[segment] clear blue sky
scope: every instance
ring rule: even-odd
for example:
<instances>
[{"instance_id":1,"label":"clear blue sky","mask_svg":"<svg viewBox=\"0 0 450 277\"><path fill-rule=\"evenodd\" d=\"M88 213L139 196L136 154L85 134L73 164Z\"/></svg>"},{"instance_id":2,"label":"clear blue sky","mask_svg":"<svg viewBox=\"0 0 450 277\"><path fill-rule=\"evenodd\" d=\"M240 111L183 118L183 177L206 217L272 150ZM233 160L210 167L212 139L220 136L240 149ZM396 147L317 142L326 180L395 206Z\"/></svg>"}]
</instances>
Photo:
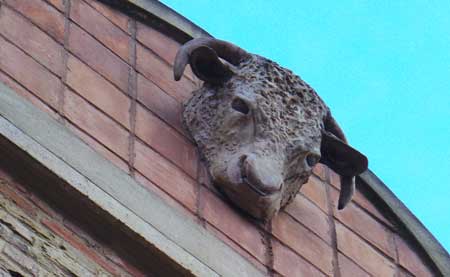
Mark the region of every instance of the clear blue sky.
<instances>
[{"instance_id":1,"label":"clear blue sky","mask_svg":"<svg viewBox=\"0 0 450 277\"><path fill-rule=\"evenodd\" d=\"M163 0L163 2L218 38L230 41L253 53L265 56L292 70L315 88L329 106L348 137L351 144L368 156L370 169L389 187L441 242L450 252L450 32L450 5L448 0L422 1L388 1L384 0L370 1L352 0L332 1L197 1Z\"/></svg>"}]
</instances>

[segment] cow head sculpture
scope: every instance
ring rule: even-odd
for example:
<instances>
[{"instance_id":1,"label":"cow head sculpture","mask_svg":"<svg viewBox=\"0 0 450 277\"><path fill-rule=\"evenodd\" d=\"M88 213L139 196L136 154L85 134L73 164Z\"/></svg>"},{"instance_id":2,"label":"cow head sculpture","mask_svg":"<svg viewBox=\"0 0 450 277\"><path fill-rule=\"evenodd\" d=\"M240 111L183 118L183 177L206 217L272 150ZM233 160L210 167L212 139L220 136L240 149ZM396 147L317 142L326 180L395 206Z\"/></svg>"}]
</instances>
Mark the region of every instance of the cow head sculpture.
<instances>
[{"instance_id":1,"label":"cow head sculpture","mask_svg":"<svg viewBox=\"0 0 450 277\"><path fill-rule=\"evenodd\" d=\"M350 201L354 191L354 177L367 169L367 161L366 157L348 145L343 133L333 118L328 108L312 88L292 72L265 58L247 52L231 43L211 38L200 38L189 41L178 50L174 65L174 78L179 81L188 63L197 77L204 81L203 86L194 92L192 98L186 103L183 115L184 123L198 146L201 154L206 163L213 182L234 204L249 214L260 219L269 219L278 211L292 200L303 184L307 182L314 166L319 162L327 165L341 176L341 189L338 208L341 209Z\"/></svg>"}]
</instances>

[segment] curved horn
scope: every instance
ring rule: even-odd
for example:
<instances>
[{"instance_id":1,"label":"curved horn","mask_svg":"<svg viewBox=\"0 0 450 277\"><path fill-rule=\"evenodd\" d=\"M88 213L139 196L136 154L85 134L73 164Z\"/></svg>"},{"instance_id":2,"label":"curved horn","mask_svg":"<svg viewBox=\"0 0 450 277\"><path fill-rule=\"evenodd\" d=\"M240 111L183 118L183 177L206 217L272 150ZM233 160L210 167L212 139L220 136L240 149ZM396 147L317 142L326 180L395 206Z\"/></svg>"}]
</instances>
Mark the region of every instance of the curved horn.
<instances>
[{"instance_id":1,"label":"curved horn","mask_svg":"<svg viewBox=\"0 0 450 277\"><path fill-rule=\"evenodd\" d=\"M177 53L174 63L174 78L176 81L180 80L186 66L189 62L189 57L192 51L199 47L204 46L209 47L215 51L219 57L234 65L239 65L243 61L251 57L251 55L244 50L235 45L228 42L211 38L201 37L203 38L197 38L190 41L181 46Z\"/></svg>"},{"instance_id":2,"label":"curved horn","mask_svg":"<svg viewBox=\"0 0 450 277\"><path fill-rule=\"evenodd\" d=\"M348 145L347 140L342 130L329 111L324 121L325 132L323 132L321 149L324 153L321 161L339 174L340 174L341 188L339 197L338 208L339 210L344 208L351 200L355 190L355 176L358 175L367 169L368 162L366 157L362 154Z\"/></svg>"}]
</instances>

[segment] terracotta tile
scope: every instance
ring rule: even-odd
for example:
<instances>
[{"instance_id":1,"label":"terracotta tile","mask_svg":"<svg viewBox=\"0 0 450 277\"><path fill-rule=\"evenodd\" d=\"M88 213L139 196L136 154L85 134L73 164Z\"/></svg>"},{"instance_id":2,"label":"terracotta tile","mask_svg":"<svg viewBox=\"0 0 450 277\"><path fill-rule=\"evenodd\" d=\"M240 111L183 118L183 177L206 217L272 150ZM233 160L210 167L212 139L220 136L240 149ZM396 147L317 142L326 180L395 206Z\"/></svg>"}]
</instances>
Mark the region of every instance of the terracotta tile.
<instances>
[{"instance_id":1,"label":"terracotta tile","mask_svg":"<svg viewBox=\"0 0 450 277\"><path fill-rule=\"evenodd\" d=\"M195 87L194 83L188 79L183 76L180 81L175 81L173 77L173 72L172 67L168 65L162 61L156 56L148 50L143 47L142 45L138 44L137 47L137 70L159 87L173 97L179 101L180 103L185 101L191 97L192 91L194 91Z\"/></svg>"},{"instance_id":2,"label":"terracotta tile","mask_svg":"<svg viewBox=\"0 0 450 277\"><path fill-rule=\"evenodd\" d=\"M86 132L91 136L95 138L113 152L117 154L125 160L129 160L128 152L129 136L128 132L117 123L102 113L93 106L76 94L68 89L65 89L65 99L64 112L68 119L81 129Z\"/></svg>"},{"instance_id":3,"label":"terracotta tile","mask_svg":"<svg viewBox=\"0 0 450 277\"><path fill-rule=\"evenodd\" d=\"M327 169L329 168L328 167L322 164L318 163L313 169L313 174L319 178L323 181L328 182L328 172L332 170Z\"/></svg>"},{"instance_id":4,"label":"terracotta tile","mask_svg":"<svg viewBox=\"0 0 450 277\"><path fill-rule=\"evenodd\" d=\"M45 0L51 4L57 9L62 12L64 12L64 3L63 1L65 0Z\"/></svg>"},{"instance_id":5,"label":"terracotta tile","mask_svg":"<svg viewBox=\"0 0 450 277\"><path fill-rule=\"evenodd\" d=\"M370 274L377 276L395 276L396 269L394 264L388 260L388 258L380 254L366 242L360 238L350 230L335 220L336 228L338 250L344 254Z\"/></svg>"},{"instance_id":6,"label":"terracotta tile","mask_svg":"<svg viewBox=\"0 0 450 277\"><path fill-rule=\"evenodd\" d=\"M323 211L328 214L328 202L326 193L325 184L318 178L314 176L311 176L306 184L303 185L300 191L300 193L310 200L316 205Z\"/></svg>"},{"instance_id":7,"label":"terracotta tile","mask_svg":"<svg viewBox=\"0 0 450 277\"><path fill-rule=\"evenodd\" d=\"M331 247L318 237L299 223L295 221L288 215L284 213L279 214L273 218L272 227L274 236L286 245L327 274L331 276L333 273L333 266L332 264L333 252Z\"/></svg>"},{"instance_id":8,"label":"terracotta tile","mask_svg":"<svg viewBox=\"0 0 450 277\"><path fill-rule=\"evenodd\" d=\"M64 42L64 18L63 14L53 7L45 2L41 0L5 0L5 2L25 16L27 17L34 23L44 30L60 43Z\"/></svg>"},{"instance_id":9,"label":"terracotta tile","mask_svg":"<svg viewBox=\"0 0 450 277\"><path fill-rule=\"evenodd\" d=\"M143 175L190 210L194 212L196 211L196 201L197 197L196 193L197 189L197 185L194 180L163 157L141 142L136 140L135 147L135 168Z\"/></svg>"},{"instance_id":10,"label":"terracotta tile","mask_svg":"<svg viewBox=\"0 0 450 277\"><path fill-rule=\"evenodd\" d=\"M426 262L418 255L418 250L410 246L410 243L397 235L395 238L395 243L398 250L399 264L401 265L416 276L424 277L429 276L437 276L426 266Z\"/></svg>"},{"instance_id":11,"label":"terracotta tile","mask_svg":"<svg viewBox=\"0 0 450 277\"><path fill-rule=\"evenodd\" d=\"M258 228L245 218L241 216L238 212L231 208L229 203L226 203L222 200L206 189L200 189L201 204L201 213L205 220L223 233L262 263L265 263L265 250L266 248L264 244L261 232Z\"/></svg>"},{"instance_id":12,"label":"terracotta tile","mask_svg":"<svg viewBox=\"0 0 450 277\"><path fill-rule=\"evenodd\" d=\"M128 83L129 65L122 60L112 52L101 44L86 32L71 22L70 26L69 47L70 51L93 69L122 90L122 91L126 92L128 88Z\"/></svg>"},{"instance_id":13,"label":"terracotta tile","mask_svg":"<svg viewBox=\"0 0 450 277\"><path fill-rule=\"evenodd\" d=\"M96 10L82 0L71 0L70 17L71 19L92 35L125 61L129 61L129 44L130 36L103 16Z\"/></svg>"},{"instance_id":14,"label":"terracotta tile","mask_svg":"<svg viewBox=\"0 0 450 277\"><path fill-rule=\"evenodd\" d=\"M57 109L61 85L60 80L46 69L24 53L1 37L0 38L0 64L0 70L4 71L15 80L32 92L46 103L55 109Z\"/></svg>"},{"instance_id":15,"label":"terracotta tile","mask_svg":"<svg viewBox=\"0 0 450 277\"><path fill-rule=\"evenodd\" d=\"M181 46L181 44L163 33L143 23L138 22L137 27L137 40L150 49L169 64L173 65L177 51ZM184 75L190 79L194 81L198 81L198 80L193 73L189 65L185 69Z\"/></svg>"},{"instance_id":16,"label":"terracotta tile","mask_svg":"<svg viewBox=\"0 0 450 277\"><path fill-rule=\"evenodd\" d=\"M256 259L240 246L221 232L209 223L206 223L206 224L205 228L210 232L229 246L236 252L247 260L262 272L262 273L267 274L267 268L261 262Z\"/></svg>"},{"instance_id":17,"label":"terracotta tile","mask_svg":"<svg viewBox=\"0 0 450 277\"><path fill-rule=\"evenodd\" d=\"M187 135L187 131L185 131L182 125L182 105L158 87L152 82L148 80L140 74L138 74L137 79L137 97L139 102L156 114L166 122L181 133Z\"/></svg>"},{"instance_id":18,"label":"terracotta tile","mask_svg":"<svg viewBox=\"0 0 450 277\"><path fill-rule=\"evenodd\" d=\"M128 33L129 33L128 28L128 23L129 19L126 15L119 11L112 8L107 5L100 2L96 0L84 0L90 5L109 20L124 31Z\"/></svg>"},{"instance_id":19,"label":"terracotta tile","mask_svg":"<svg viewBox=\"0 0 450 277\"><path fill-rule=\"evenodd\" d=\"M168 63L173 65L174 60L177 52L181 44L171 38L160 32L142 23L138 22L137 27L137 40L147 47L151 49L156 53Z\"/></svg>"},{"instance_id":20,"label":"terracotta tile","mask_svg":"<svg viewBox=\"0 0 450 277\"><path fill-rule=\"evenodd\" d=\"M100 75L72 55L69 55L67 62L67 84L83 97L120 123L123 127L130 128L130 116L129 111L131 103L130 99L119 90Z\"/></svg>"},{"instance_id":21,"label":"terracotta tile","mask_svg":"<svg viewBox=\"0 0 450 277\"><path fill-rule=\"evenodd\" d=\"M4 6L0 11L0 33L2 34L8 39L43 65L59 76L61 76L63 69L63 65L62 46L45 33L24 18L16 12Z\"/></svg>"},{"instance_id":22,"label":"terracotta tile","mask_svg":"<svg viewBox=\"0 0 450 277\"><path fill-rule=\"evenodd\" d=\"M341 276L362 277L369 277L371 276L356 264L341 253L338 253L339 268Z\"/></svg>"},{"instance_id":23,"label":"terracotta tile","mask_svg":"<svg viewBox=\"0 0 450 277\"><path fill-rule=\"evenodd\" d=\"M277 241L275 239L272 243L273 247L274 263L274 269L278 272L284 276L288 277L311 276L318 277L326 275L321 272L316 268L307 262L288 248Z\"/></svg>"},{"instance_id":24,"label":"terracotta tile","mask_svg":"<svg viewBox=\"0 0 450 277\"><path fill-rule=\"evenodd\" d=\"M136 121L136 135L169 160L173 162L193 178L197 179L197 163L198 159L196 149L192 143L187 140L177 132L172 129L165 123L144 108L140 105L137 106Z\"/></svg>"},{"instance_id":25,"label":"terracotta tile","mask_svg":"<svg viewBox=\"0 0 450 277\"><path fill-rule=\"evenodd\" d=\"M194 222L198 219L197 218L195 214L196 211L187 209L184 205L165 191L160 188L146 177L139 172L137 170L135 173L135 180L138 182L145 188L159 196L164 202L179 211L183 216L188 217Z\"/></svg>"},{"instance_id":26,"label":"terracotta tile","mask_svg":"<svg viewBox=\"0 0 450 277\"><path fill-rule=\"evenodd\" d=\"M342 210L334 209L334 215L338 220L375 246L389 256L395 259L395 249L393 243L393 233L387 228L378 222L366 212L352 202L351 202ZM333 188L329 188L332 194L333 204L334 207L336 205L338 197L338 191Z\"/></svg>"},{"instance_id":27,"label":"terracotta tile","mask_svg":"<svg viewBox=\"0 0 450 277\"><path fill-rule=\"evenodd\" d=\"M358 189L358 184L356 187L355 193L352 199L352 200L362 207L371 214L388 226L393 227L392 223L386 218L364 194ZM340 190L340 184L339 175L338 175L331 170L330 171L330 182L335 189ZM334 206L332 207L337 207L337 202L333 204Z\"/></svg>"},{"instance_id":28,"label":"terracotta tile","mask_svg":"<svg viewBox=\"0 0 450 277\"><path fill-rule=\"evenodd\" d=\"M127 163L121 158L91 137L72 124L68 123L67 127L73 132L88 145L96 151L105 158L124 171L128 173L129 172L129 168Z\"/></svg>"},{"instance_id":29,"label":"terracotta tile","mask_svg":"<svg viewBox=\"0 0 450 277\"><path fill-rule=\"evenodd\" d=\"M315 205L308 199L302 195L298 194L293 201L286 207L285 211L297 220L307 227L324 240L331 245L331 240L330 225L328 217L322 210Z\"/></svg>"},{"instance_id":30,"label":"terracotta tile","mask_svg":"<svg viewBox=\"0 0 450 277\"><path fill-rule=\"evenodd\" d=\"M4 84L10 88L16 93L29 101L35 106L41 110L47 113L52 117L55 119L59 119L59 116L56 112L56 111L51 108L40 99L33 94L15 81L5 74L0 70L0 81Z\"/></svg>"}]
</instances>

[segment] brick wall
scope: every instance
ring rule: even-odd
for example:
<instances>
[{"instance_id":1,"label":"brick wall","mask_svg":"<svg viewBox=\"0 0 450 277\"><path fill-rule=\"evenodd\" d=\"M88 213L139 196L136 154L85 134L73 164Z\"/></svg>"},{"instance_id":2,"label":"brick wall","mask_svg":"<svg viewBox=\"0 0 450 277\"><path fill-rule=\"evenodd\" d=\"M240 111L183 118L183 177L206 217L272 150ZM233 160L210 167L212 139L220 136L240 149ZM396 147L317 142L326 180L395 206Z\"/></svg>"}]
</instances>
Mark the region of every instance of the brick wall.
<instances>
[{"instance_id":1,"label":"brick wall","mask_svg":"<svg viewBox=\"0 0 450 277\"><path fill-rule=\"evenodd\" d=\"M200 83L189 70L179 82L173 82L172 63L179 44L168 36L94 0L0 0L0 80L42 110L50 114L102 155L128 173L146 188L158 194L170 204L221 239L263 271L273 276L433 276L413 243L408 242L398 227L385 217L363 193L358 192L351 204L343 211L339 212L335 209L339 188L338 178L331 170L319 165L292 204L269 224L263 225L241 214L227 204L209 182L194 146L181 125L182 103ZM107 246L80 238L58 211L47 212L44 202L17 188L4 177L0 192L0 218L2 237L0 241L0 261L16 272L72 272L65 259L76 260L87 273L134 274L142 273L126 266L116 254L112 259ZM48 258L52 262L42 261L34 250L48 235L56 240L48 245ZM60 254L61 247L68 251L66 255Z\"/></svg>"}]
</instances>

